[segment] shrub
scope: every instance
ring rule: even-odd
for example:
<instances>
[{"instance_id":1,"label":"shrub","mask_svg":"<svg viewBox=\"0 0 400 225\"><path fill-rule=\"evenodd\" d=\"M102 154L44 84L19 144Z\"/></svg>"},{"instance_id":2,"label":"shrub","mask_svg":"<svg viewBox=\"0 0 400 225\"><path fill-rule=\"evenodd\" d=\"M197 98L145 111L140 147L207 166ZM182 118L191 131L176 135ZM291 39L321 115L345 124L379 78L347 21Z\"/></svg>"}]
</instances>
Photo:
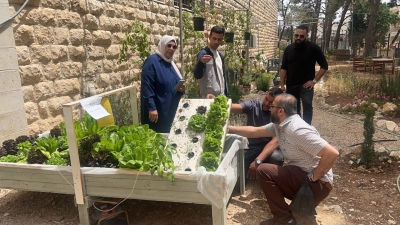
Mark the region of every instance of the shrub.
<instances>
[{"instance_id":1,"label":"shrub","mask_svg":"<svg viewBox=\"0 0 400 225\"><path fill-rule=\"evenodd\" d=\"M239 85L235 84L228 84L228 86L230 94L230 98L232 99L232 103L239 103L239 101L242 97L244 93L243 92L242 88Z\"/></svg>"},{"instance_id":2,"label":"shrub","mask_svg":"<svg viewBox=\"0 0 400 225\"><path fill-rule=\"evenodd\" d=\"M256 85L258 90L264 91L264 92L269 90L270 86L270 82L273 77L273 75L265 73L263 73L262 75L255 80Z\"/></svg>"},{"instance_id":3,"label":"shrub","mask_svg":"<svg viewBox=\"0 0 400 225\"><path fill-rule=\"evenodd\" d=\"M376 111L372 110L367 110L366 113L366 117L364 121L364 141L362 145L361 155L360 160L360 162L364 163L368 167L373 161L375 157L375 153L373 141L373 135L375 131L373 120L374 112Z\"/></svg>"},{"instance_id":4,"label":"shrub","mask_svg":"<svg viewBox=\"0 0 400 225\"><path fill-rule=\"evenodd\" d=\"M382 77L380 81L380 86L381 94L391 96L400 96L400 74L397 72L394 77L390 77L389 75L388 80L383 72Z\"/></svg>"}]
</instances>

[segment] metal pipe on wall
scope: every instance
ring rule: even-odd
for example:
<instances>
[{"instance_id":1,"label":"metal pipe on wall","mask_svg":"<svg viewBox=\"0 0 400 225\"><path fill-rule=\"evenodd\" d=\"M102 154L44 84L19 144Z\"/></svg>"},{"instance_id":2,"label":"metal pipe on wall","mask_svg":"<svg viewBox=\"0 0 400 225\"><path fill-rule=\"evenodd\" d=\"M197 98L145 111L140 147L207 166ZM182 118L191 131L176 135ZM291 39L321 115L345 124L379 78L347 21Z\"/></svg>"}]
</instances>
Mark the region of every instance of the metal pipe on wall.
<instances>
[{"instance_id":1,"label":"metal pipe on wall","mask_svg":"<svg viewBox=\"0 0 400 225\"><path fill-rule=\"evenodd\" d=\"M182 0L180 0L179 3L179 13L180 31L180 35L179 39L180 45L181 63L181 73L182 77L185 77L184 68L184 57L183 53L184 49L183 42L183 27L182 10Z\"/></svg>"}]
</instances>

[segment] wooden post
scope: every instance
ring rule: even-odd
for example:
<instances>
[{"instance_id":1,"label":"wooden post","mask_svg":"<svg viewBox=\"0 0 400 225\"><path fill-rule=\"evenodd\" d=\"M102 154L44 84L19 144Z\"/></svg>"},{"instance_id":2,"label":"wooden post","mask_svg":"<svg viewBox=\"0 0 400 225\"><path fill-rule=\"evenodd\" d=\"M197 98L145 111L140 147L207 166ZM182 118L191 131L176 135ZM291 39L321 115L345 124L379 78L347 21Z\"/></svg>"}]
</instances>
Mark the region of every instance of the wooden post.
<instances>
[{"instance_id":1,"label":"wooden post","mask_svg":"<svg viewBox=\"0 0 400 225\"><path fill-rule=\"evenodd\" d=\"M75 194L77 204L80 205L84 204L84 198L82 178L81 172L79 155L78 150L76 135L74 128L74 123L72 110L72 106L65 104L63 107L64 120L65 122L67 136L70 156L71 161L71 165Z\"/></svg>"},{"instance_id":2,"label":"wooden post","mask_svg":"<svg viewBox=\"0 0 400 225\"><path fill-rule=\"evenodd\" d=\"M78 206L80 220L80 224L85 225L90 225L89 216L88 212L89 202L85 200L86 192L84 189L79 156L77 141L74 126L73 111L73 107L80 104L80 100L72 102L63 105L63 111L68 143L71 162L71 166L74 186L75 195L75 199ZM105 97L122 91L129 90L130 92L131 102L133 111L133 115L136 111L136 120L133 116L133 122L138 124L137 110L137 106L136 87L132 86L129 86L100 94L88 98L97 97Z\"/></svg>"},{"instance_id":3,"label":"wooden post","mask_svg":"<svg viewBox=\"0 0 400 225\"><path fill-rule=\"evenodd\" d=\"M138 110L137 92L137 88L135 87L131 89L130 90L130 102L132 111L133 123L134 124L139 125Z\"/></svg>"}]
</instances>

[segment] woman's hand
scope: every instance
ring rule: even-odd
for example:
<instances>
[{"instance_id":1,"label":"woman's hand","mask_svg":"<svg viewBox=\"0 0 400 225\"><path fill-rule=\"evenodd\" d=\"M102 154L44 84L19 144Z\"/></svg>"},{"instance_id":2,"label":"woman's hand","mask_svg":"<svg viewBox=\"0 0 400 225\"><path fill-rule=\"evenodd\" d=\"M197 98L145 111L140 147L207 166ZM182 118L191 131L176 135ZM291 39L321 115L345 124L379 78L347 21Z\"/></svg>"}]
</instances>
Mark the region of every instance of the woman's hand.
<instances>
[{"instance_id":1,"label":"woman's hand","mask_svg":"<svg viewBox=\"0 0 400 225\"><path fill-rule=\"evenodd\" d=\"M186 88L185 85L182 85L178 86L178 87L177 91L184 92Z\"/></svg>"},{"instance_id":2,"label":"woman's hand","mask_svg":"<svg viewBox=\"0 0 400 225\"><path fill-rule=\"evenodd\" d=\"M207 94L206 99L213 99L216 97L212 94Z\"/></svg>"},{"instance_id":3,"label":"woman's hand","mask_svg":"<svg viewBox=\"0 0 400 225\"><path fill-rule=\"evenodd\" d=\"M151 122L157 123L158 119L158 114L157 110L153 110L149 111L149 118Z\"/></svg>"}]
</instances>

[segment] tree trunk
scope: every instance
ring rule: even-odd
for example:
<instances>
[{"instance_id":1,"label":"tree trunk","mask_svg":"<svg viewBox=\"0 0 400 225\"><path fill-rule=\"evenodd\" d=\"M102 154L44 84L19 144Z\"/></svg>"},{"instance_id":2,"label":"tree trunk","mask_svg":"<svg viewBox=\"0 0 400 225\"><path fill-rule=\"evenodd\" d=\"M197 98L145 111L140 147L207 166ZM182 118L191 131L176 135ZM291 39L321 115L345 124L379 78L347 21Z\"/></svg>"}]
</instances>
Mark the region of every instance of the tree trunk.
<instances>
[{"instance_id":1,"label":"tree trunk","mask_svg":"<svg viewBox=\"0 0 400 225\"><path fill-rule=\"evenodd\" d=\"M338 48L338 44L340 36L340 31L343 25L345 18L346 15L348 10L351 3L351 0L347 0L344 5L342 13L341 18L338 25L337 30L334 41L334 48L336 49Z\"/></svg>"},{"instance_id":2,"label":"tree trunk","mask_svg":"<svg viewBox=\"0 0 400 225\"><path fill-rule=\"evenodd\" d=\"M375 31L376 20L377 20L380 3L380 0L368 0L370 11L370 16L368 26L366 33L365 42L365 50L363 56L365 57L372 56L372 50L374 45L373 40L373 34Z\"/></svg>"},{"instance_id":3,"label":"tree trunk","mask_svg":"<svg viewBox=\"0 0 400 225\"><path fill-rule=\"evenodd\" d=\"M332 18L326 18L325 20L324 33L325 31L324 38L324 48L325 52L329 51L332 28L332 24L333 20Z\"/></svg>"},{"instance_id":4,"label":"tree trunk","mask_svg":"<svg viewBox=\"0 0 400 225\"><path fill-rule=\"evenodd\" d=\"M316 43L317 33L318 23L313 23L311 26L311 30L310 28L311 34L310 41L314 43ZM313 17L311 18L315 19L312 21L318 22L319 15L320 13L321 5L321 1L317 0L316 3L315 12L314 10Z\"/></svg>"}]
</instances>

